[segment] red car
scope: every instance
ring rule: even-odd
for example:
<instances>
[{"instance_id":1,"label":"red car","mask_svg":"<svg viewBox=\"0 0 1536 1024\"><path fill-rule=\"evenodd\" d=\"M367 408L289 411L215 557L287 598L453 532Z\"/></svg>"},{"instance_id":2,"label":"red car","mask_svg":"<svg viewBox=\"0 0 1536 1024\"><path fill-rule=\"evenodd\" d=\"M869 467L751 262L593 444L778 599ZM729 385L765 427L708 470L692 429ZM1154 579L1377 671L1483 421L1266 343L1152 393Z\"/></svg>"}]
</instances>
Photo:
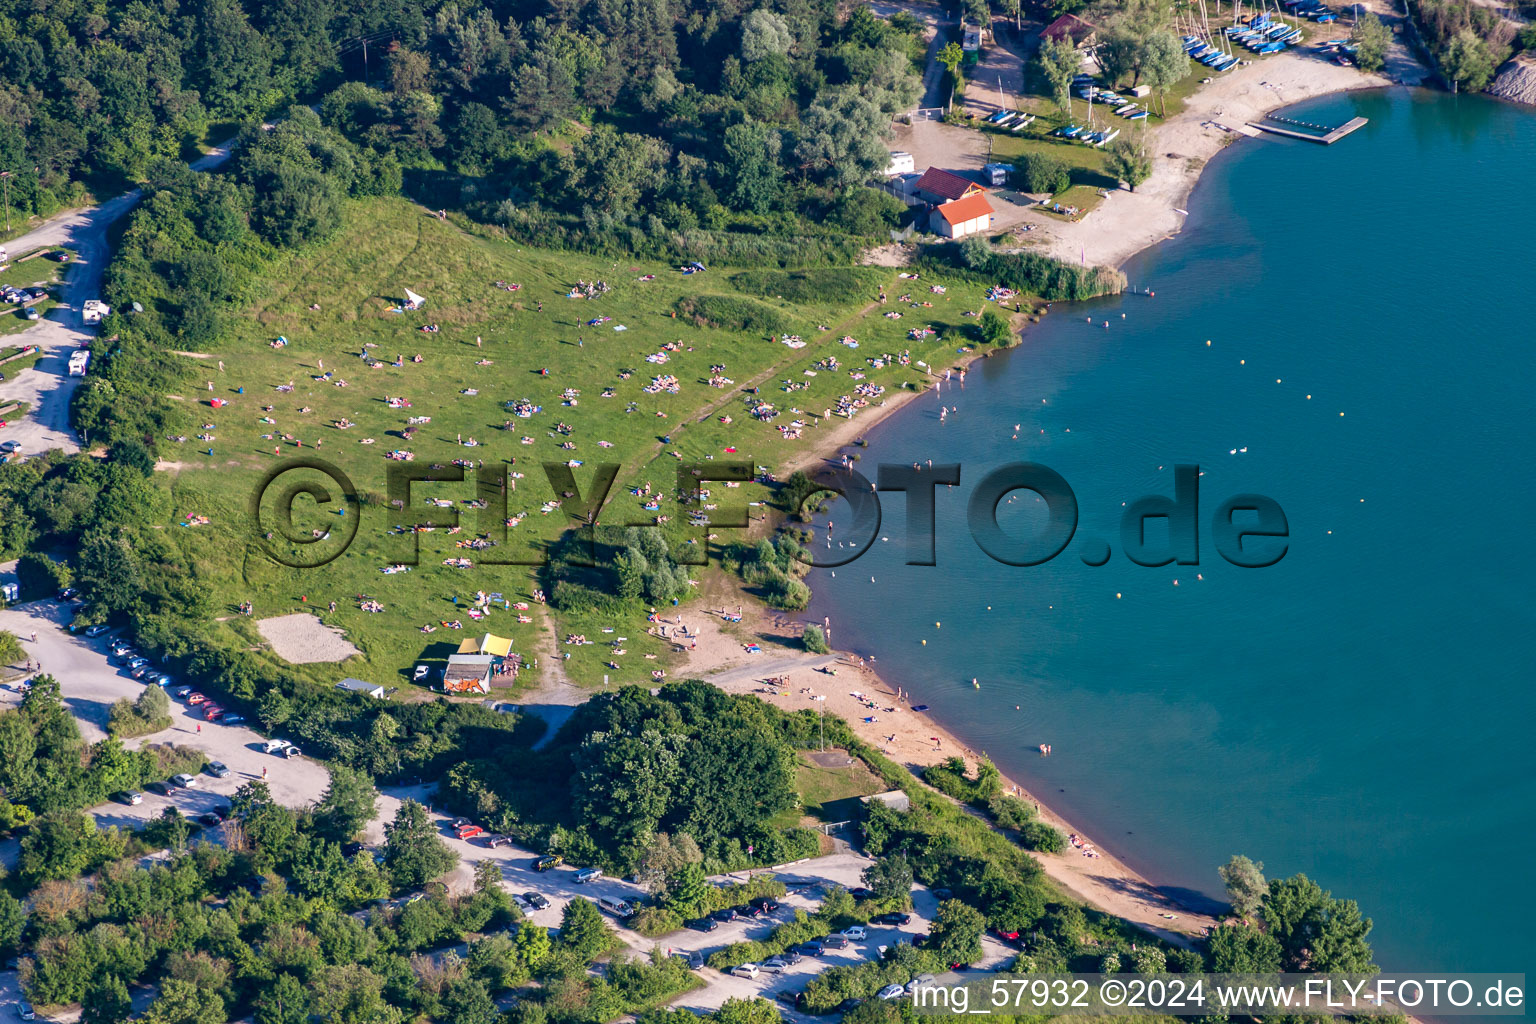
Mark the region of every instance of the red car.
<instances>
[{"instance_id":1,"label":"red car","mask_svg":"<svg viewBox=\"0 0 1536 1024\"><path fill-rule=\"evenodd\" d=\"M208 698L200 692L193 692L187 696L187 703L194 706L208 702Z\"/></svg>"},{"instance_id":2,"label":"red car","mask_svg":"<svg viewBox=\"0 0 1536 1024\"><path fill-rule=\"evenodd\" d=\"M211 720L223 713L224 709L217 704L209 703L202 706L202 710L207 720Z\"/></svg>"},{"instance_id":3,"label":"red car","mask_svg":"<svg viewBox=\"0 0 1536 1024\"><path fill-rule=\"evenodd\" d=\"M459 826L456 833L459 840L466 840L480 836L485 835L485 830L481 826L470 824Z\"/></svg>"}]
</instances>

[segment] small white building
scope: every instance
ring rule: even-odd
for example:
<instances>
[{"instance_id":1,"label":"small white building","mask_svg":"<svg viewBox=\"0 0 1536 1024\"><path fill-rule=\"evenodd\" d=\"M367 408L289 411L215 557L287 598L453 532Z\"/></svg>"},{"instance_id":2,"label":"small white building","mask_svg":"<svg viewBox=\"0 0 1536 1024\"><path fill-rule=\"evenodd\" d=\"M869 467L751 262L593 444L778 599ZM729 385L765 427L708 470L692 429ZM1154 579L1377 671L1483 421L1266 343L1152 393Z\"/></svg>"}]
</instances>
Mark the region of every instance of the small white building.
<instances>
[{"instance_id":1,"label":"small white building","mask_svg":"<svg viewBox=\"0 0 1536 1024\"><path fill-rule=\"evenodd\" d=\"M989 230L995 212L984 194L978 192L960 199L945 203L935 207L930 216L930 225L933 231L942 236L956 239Z\"/></svg>"},{"instance_id":2,"label":"small white building","mask_svg":"<svg viewBox=\"0 0 1536 1024\"><path fill-rule=\"evenodd\" d=\"M912 154L904 151L892 151L890 155L890 160L884 172L886 176L891 176L915 172L915 160Z\"/></svg>"},{"instance_id":3,"label":"small white building","mask_svg":"<svg viewBox=\"0 0 1536 1024\"><path fill-rule=\"evenodd\" d=\"M337 684L337 689L348 692L364 694L376 699L383 699L385 695L385 689L382 685L374 684L354 678L348 677Z\"/></svg>"}]
</instances>

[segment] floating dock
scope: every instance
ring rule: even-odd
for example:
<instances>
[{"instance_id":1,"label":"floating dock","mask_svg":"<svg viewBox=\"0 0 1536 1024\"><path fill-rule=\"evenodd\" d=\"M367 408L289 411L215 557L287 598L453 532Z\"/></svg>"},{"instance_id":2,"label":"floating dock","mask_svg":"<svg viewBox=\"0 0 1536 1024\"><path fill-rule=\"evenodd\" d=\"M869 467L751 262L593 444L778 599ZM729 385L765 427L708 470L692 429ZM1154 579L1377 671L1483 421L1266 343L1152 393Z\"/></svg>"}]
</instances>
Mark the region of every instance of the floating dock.
<instances>
[{"instance_id":1,"label":"floating dock","mask_svg":"<svg viewBox=\"0 0 1536 1024\"><path fill-rule=\"evenodd\" d=\"M1367 124L1369 119L1361 117L1354 118L1344 124L1334 128L1302 122L1280 117L1268 117L1260 122L1249 122L1251 127L1270 133L1329 145L1350 134Z\"/></svg>"}]
</instances>

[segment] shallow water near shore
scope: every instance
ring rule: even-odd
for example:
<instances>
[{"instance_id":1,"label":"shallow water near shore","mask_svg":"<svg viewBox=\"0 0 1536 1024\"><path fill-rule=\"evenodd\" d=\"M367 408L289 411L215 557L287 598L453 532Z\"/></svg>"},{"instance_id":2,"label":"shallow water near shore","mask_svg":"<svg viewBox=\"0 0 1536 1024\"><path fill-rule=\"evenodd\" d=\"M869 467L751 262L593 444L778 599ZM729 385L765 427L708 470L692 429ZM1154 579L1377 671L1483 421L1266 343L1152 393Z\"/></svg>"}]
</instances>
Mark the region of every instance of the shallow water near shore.
<instances>
[{"instance_id":1,"label":"shallow water near shore","mask_svg":"<svg viewBox=\"0 0 1536 1024\"><path fill-rule=\"evenodd\" d=\"M961 487L938 490L937 567L905 566L905 501L886 493L881 537L857 563L812 573L815 617L831 616L836 646L876 655L880 674L1128 864L1190 903L1221 893L1215 866L1239 851L1263 861L1270 877L1303 871L1374 918L1377 959L1387 969L1521 971L1536 968L1535 895L1520 875L1536 813L1536 556L1527 519L1536 502L1531 416L1536 375L1536 114L1481 98L1396 90L1338 96L1297 106L1287 116L1331 125L1363 115L1371 124L1333 147L1269 138L1241 142L1212 163L1192 198L1186 231L1128 265L1130 282L1157 292L1057 308L1013 352L976 363L961 390L921 398L872 431L859 468L873 479L876 463L962 462ZM980 552L966 528L966 502L982 475L1007 461L1043 462L1068 480L1081 507L1077 534L1062 556L1032 569L1001 565ZM1172 491L1174 463L1200 464L1200 565L1136 566L1121 551L1121 503ZM1243 491L1270 496L1284 508L1291 534L1287 556L1272 568L1238 569L1217 555L1209 524L1219 502ZM1025 536L1043 522L1035 496L1022 490L998 514L1004 529ZM1108 541L1114 556L1097 569L1081 561L1090 540ZM846 508L835 537L850 541Z\"/></svg>"}]
</instances>

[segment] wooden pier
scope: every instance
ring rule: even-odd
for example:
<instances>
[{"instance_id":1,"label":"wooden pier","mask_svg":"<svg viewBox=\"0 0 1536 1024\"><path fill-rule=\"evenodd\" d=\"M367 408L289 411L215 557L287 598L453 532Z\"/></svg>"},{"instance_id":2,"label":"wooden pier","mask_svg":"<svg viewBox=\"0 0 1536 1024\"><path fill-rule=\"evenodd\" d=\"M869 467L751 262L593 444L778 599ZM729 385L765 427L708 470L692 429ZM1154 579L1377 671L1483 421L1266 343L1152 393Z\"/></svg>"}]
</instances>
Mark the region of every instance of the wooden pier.
<instances>
[{"instance_id":1,"label":"wooden pier","mask_svg":"<svg viewBox=\"0 0 1536 1024\"><path fill-rule=\"evenodd\" d=\"M1259 122L1249 122L1251 127L1270 133L1329 145L1350 134L1367 124L1369 119L1358 117L1354 118L1344 124L1334 128L1294 121L1284 118L1272 117ZM1284 125L1291 124L1313 131L1298 130Z\"/></svg>"}]
</instances>

